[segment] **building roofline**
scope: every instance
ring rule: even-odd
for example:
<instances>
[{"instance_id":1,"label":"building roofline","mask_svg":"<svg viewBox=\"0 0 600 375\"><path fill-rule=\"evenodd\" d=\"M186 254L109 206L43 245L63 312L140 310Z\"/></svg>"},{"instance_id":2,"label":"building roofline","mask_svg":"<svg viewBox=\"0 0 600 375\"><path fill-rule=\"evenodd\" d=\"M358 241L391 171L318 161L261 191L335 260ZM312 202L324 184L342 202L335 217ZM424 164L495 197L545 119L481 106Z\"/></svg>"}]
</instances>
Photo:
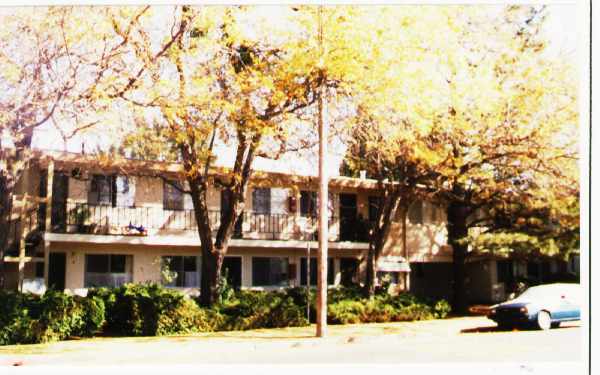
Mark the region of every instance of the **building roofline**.
<instances>
[{"instance_id":1,"label":"building roofline","mask_svg":"<svg viewBox=\"0 0 600 375\"><path fill-rule=\"evenodd\" d=\"M111 155L84 155L79 153L44 150L34 150L33 159L38 161L39 167L46 168L52 159L57 170L81 168L88 172L95 173L107 172L121 174L145 175L156 177L160 176L178 178L183 174L183 167L181 163L177 163L162 161L148 161ZM269 186L287 186L302 183L311 185L318 184L318 177L289 174L278 172L255 170L252 175L252 184L260 186L262 182L268 182ZM329 185L333 187L346 188L377 189L377 180L340 176L330 177ZM232 168L222 167L211 167L209 174L213 176L226 176Z\"/></svg>"}]
</instances>

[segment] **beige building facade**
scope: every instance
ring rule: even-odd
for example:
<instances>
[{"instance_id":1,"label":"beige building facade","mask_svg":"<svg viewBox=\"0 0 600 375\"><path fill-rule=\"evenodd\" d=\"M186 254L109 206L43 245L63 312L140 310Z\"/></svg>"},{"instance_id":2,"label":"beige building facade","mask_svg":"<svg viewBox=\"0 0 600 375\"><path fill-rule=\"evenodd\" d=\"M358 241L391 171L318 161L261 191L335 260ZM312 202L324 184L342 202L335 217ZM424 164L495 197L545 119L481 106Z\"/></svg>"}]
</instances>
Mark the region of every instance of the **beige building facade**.
<instances>
[{"instance_id":1,"label":"beige building facade","mask_svg":"<svg viewBox=\"0 0 600 375\"><path fill-rule=\"evenodd\" d=\"M40 289L49 286L80 293L92 286L114 286L126 282L158 282L192 292L197 288L200 278L199 240L190 197L176 188L181 166L167 163L152 163L128 160L102 162L84 155L46 152L39 154L20 182L12 219L14 237L7 256L8 283L11 288ZM265 289L305 285L308 268L313 269L310 281L316 280L317 223L316 214L317 178L258 171L251 182L242 216L230 245L225 264L231 281L239 287ZM364 278L369 219L373 218L377 193L374 180L337 177L330 181L329 264L329 283L335 285L360 282ZM409 287L395 268L408 270L410 263L450 262L452 256L446 241L443 208L420 202L411 209L407 223L406 250L402 246L401 222L394 222L391 236L385 247L381 261L389 265L383 268L401 288ZM211 223L218 228L221 206L227 202L217 187L211 186L208 196ZM25 248L18 251L18 233L26 237ZM312 259L307 267L307 251Z\"/></svg>"},{"instance_id":2,"label":"beige building facade","mask_svg":"<svg viewBox=\"0 0 600 375\"><path fill-rule=\"evenodd\" d=\"M127 160L104 161L77 154L40 152L20 182L11 217L11 240L5 256L8 288L40 292L50 287L84 295L88 287L117 286L127 282L141 283L155 282L190 293L197 293L200 281L200 245L191 199L183 191L187 187L176 184L181 172L181 165ZM228 281L237 288L274 289L316 283L317 222L316 215L317 178L256 171L248 189L244 213L240 217L224 263ZM389 278L397 290L406 290L429 297L450 298L452 276L452 250L447 244L445 209L427 202L415 202L408 211L405 236L400 218L394 218L391 232L378 265L378 279ZM368 227L375 214L378 192L376 180L335 177L330 180L328 284L333 285L360 283L364 280L368 247ZM469 266L470 292L473 300L502 300L505 286L499 284L496 260L474 260ZM217 230L221 208L227 201L215 184L210 189L208 196L211 224ZM227 171L215 169L214 176L224 175ZM306 262L308 252L312 261Z\"/></svg>"}]
</instances>

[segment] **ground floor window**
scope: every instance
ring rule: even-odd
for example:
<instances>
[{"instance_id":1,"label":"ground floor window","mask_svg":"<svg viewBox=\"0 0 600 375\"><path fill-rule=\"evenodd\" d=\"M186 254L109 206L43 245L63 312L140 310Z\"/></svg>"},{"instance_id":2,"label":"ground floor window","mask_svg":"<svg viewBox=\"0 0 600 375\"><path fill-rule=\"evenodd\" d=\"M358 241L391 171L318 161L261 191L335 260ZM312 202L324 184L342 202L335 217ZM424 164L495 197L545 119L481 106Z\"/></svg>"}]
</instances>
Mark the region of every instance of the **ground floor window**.
<instances>
[{"instance_id":1,"label":"ground floor window","mask_svg":"<svg viewBox=\"0 0 600 375\"><path fill-rule=\"evenodd\" d=\"M126 283L132 282L133 278L132 266L133 262L133 255L104 254L85 254L85 264L84 287L118 287Z\"/></svg>"},{"instance_id":2,"label":"ground floor window","mask_svg":"<svg viewBox=\"0 0 600 375\"><path fill-rule=\"evenodd\" d=\"M163 283L165 286L174 287L196 288L200 286L200 256L162 256L161 271Z\"/></svg>"},{"instance_id":3,"label":"ground floor window","mask_svg":"<svg viewBox=\"0 0 600 375\"><path fill-rule=\"evenodd\" d=\"M288 267L289 262L287 257L252 257L252 286L288 286L289 282Z\"/></svg>"},{"instance_id":4,"label":"ground floor window","mask_svg":"<svg viewBox=\"0 0 600 375\"><path fill-rule=\"evenodd\" d=\"M311 256L310 263L310 285L317 285L317 258ZM329 258L327 263L327 281L328 285L333 285L335 279L333 258ZM306 257L302 257L300 265L300 285L306 285L307 275L307 266Z\"/></svg>"}]
</instances>

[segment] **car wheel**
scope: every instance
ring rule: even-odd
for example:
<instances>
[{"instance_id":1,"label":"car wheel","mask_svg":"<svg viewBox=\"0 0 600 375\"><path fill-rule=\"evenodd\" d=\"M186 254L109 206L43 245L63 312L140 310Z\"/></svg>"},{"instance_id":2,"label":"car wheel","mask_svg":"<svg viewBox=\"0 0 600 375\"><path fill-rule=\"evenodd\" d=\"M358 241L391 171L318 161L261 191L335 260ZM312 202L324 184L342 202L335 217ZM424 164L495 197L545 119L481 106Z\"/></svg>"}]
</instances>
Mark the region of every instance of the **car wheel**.
<instances>
[{"instance_id":1,"label":"car wheel","mask_svg":"<svg viewBox=\"0 0 600 375\"><path fill-rule=\"evenodd\" d=\"M504 322L498 322L497 325L498 330L505 331L512 330L512 328L513 328L511 324Z\"/></svg>"},{"instance_id":2,"label":"car wheel","mask_svg":"<svg viewBox=\"0 0 600 375\"><path fill-rule=\"evenodd\" d=\"M550 314L546 311L540 311L537 316L537 325L539 329L543 330L547 330L551 328L552 323Z\"/></svg>"},{"instance_id":3,"label":"car wheel","mask_svg":"<svg viewBox=\"0 0 600 375\"><path fill-rule=\"evenodd\" d=\"M558 328L560 326L560 322L555 322L551 323L551 328Z\"/></svg>"}]
</instances>

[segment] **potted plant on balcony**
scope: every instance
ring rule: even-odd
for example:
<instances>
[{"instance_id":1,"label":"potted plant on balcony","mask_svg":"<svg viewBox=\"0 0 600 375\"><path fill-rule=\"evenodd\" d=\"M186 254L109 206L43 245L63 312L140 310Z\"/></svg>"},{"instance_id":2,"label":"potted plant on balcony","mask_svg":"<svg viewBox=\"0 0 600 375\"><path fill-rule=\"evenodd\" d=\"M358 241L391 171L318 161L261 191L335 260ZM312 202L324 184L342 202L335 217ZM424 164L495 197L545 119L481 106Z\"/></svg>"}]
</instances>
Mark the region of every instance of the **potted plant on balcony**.
<instances>
[{"instance_id":1,"label":"potted plant on balcony","mask_svg":"<svg viewBox=\"0 0 600 375\"><path fill-rule=\"evenodd\" d=\"M68 213L71 218L70 223L73 223L76 227L76 232L84 234L92 232L94 226L87 223L91 215L89 208L83 205L78 205Z\"/></svg>"}]
</instances>

